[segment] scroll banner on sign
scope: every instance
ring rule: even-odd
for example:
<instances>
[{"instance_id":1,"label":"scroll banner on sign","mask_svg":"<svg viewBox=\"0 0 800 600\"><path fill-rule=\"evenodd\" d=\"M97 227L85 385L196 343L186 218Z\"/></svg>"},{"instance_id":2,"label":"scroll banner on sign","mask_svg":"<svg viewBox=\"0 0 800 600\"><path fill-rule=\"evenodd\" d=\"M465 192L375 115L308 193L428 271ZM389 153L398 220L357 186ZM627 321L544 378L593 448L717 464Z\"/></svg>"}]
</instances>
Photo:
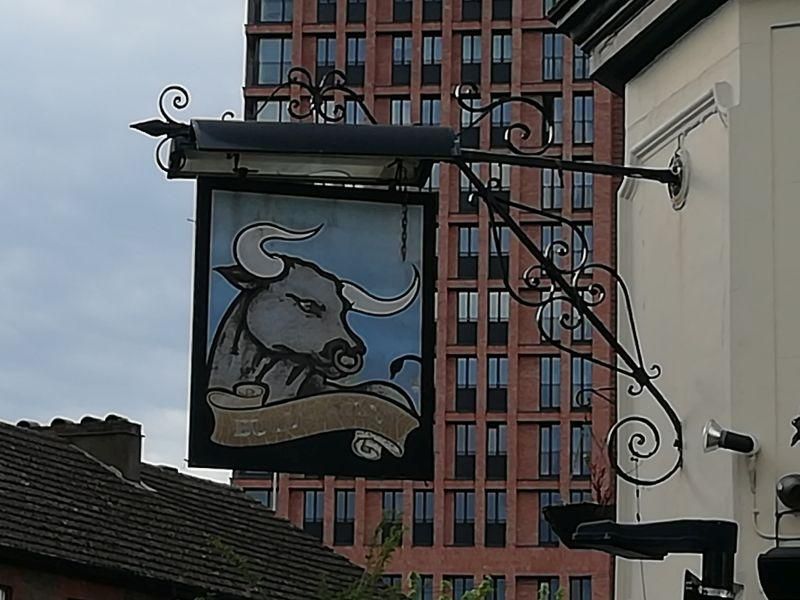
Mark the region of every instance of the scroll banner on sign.
<instances>
[{"instance_id":1,"label":"scroll banner on sign","mask_svg":"<svg viewBox=\"0 0 800 600\"><path fill-rule=\"evenodd\" d=\"M235 447L263 446L296 440L329 432L354 430L353 450L357 455L374 460L380 458L382 448L397 457L402 456L406 438L419 424L418 419L406 409L386 397L354 390L328 392L278 403L264 405L265 388L255 385L238 386L235 393L224 391L210 391L206 398L213 412L215 423L211 439L217 444Z\"/></svg>"}]
</instances>

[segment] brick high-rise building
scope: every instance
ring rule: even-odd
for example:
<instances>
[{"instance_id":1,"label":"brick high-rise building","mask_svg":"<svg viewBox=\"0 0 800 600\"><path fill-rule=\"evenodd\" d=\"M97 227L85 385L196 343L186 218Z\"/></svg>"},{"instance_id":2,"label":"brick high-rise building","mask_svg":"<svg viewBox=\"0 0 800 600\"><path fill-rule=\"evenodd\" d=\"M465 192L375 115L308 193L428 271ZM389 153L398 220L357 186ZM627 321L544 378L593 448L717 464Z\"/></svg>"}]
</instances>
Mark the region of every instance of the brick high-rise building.
<instances>
[{"instance_id":1,"label":"brick high-rise building","mask_svg":"<svg viewBox=\"0 0 800 600\"><path fill-rule=\"evenodd\" d=\"M517 289L529 260L504 231L500 256L491 249L486 211L469 202L468 184L451 166L435 172L429 187L439 191L438 236L436 475L431 483L277 476L277 511L353 559L360 562L384 512L400 512L407 532L388 572L400 578L415 570L432 591L446 577L457 592L488 574L497 580L496 598L534 599L542 582L566 588L570 600L611 598L612 562L604 554L564 549L541 517L541 507L560 501L580 501L592 495L588 453L600 458L602 441L613 418L613 408L598 400L589 411L573 402L576 391L592 384L596 387L613 385L611 374L540 342L534 310L509 301L500 275L505 261ZM291 66L303 66L319 76L334 67L346 72L349 85L359 91L379 122L401 125L420 123L460 127L461 114L450 93L461 81L479 82L483 102L509 94L537 97L554 112L555 143L549 153L570 158L622 163L622 101L588 79L587 57L554 30L542 14L555 0L250 0L247 26L246 113L248 118L288 120L287 104L273 103L258 111ZM615 179L578 174L560 176L552 170L517 169L496 171L481 164L482 177L496 176L514 199L580 223L593 245L594 260L611 265L615 260ZM499 109L461 139L463 144L488 148L502 144L502 131L513 115ZM519 215L530 234L543 243L570 235L570 230L537 215ZM609 350L582 328L561 331L562 340L609 360ZM260 473L238 472L235 481L266 501L271 497L272 478ZM600 308L606 322L612 322L613 302ZM358 122L354 103L346 110L346 122Z\"/></svg>"}]
</instances>

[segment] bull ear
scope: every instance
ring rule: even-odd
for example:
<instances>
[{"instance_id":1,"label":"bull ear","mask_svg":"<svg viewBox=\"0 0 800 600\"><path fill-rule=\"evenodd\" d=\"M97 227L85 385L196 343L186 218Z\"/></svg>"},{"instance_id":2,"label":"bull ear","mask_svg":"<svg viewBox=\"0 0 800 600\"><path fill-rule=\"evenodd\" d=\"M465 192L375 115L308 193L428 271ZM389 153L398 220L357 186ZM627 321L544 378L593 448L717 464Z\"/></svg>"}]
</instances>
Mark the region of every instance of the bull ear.
<instances>
[{"instance_id":1,"label":"bull ear","mask_svg":"<svg viewBox=\"0 0 800 600\"><path fill-rule=\"evenodd\" d=\"M219 273L232 285L238 289L243 290L250 290L255 288L264 281L238 265L231 266L215 267L213 270Z\"/></svg>"}]
</instances>

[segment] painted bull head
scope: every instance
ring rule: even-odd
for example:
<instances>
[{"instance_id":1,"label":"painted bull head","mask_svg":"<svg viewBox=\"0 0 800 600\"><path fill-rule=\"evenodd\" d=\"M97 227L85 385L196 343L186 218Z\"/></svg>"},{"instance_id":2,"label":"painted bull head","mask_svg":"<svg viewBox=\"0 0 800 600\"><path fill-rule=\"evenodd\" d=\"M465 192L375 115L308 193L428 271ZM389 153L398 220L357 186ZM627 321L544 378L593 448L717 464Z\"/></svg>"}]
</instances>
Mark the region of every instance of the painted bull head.
<instances>
[{"instance_id":1,"label":"painted bull head","mask_svg":"<svg viewBox=\"0 0 800 600\"><path fill-rule=\"evenodd\" d=\"M216 268L226 279L241 291L218 328L213 353L240 355L246 353L254 356L232 359L212 355L212 377L220 386L248 380L266 383L264 362L268 365L267 371L280 361L297 364L289 379L294 380L303 372L308 376L315 373L325 379L337 379L358 372L362 367L366 349L363 342L347 323L346 315L350 311L381 317L395 314L407 308L416 298L420 284L419 274L415 268L413 281L406 291L394 298L378 298L352 282L344 281L315 264L296 257L271 252L264 246L271 241L307 241L319 233L322 226L303 231L293 231L272 223L257 223L238 232L233 245L236 266ZM286 396L270 381L271 398Z\"/></svg>"}]
</instances>

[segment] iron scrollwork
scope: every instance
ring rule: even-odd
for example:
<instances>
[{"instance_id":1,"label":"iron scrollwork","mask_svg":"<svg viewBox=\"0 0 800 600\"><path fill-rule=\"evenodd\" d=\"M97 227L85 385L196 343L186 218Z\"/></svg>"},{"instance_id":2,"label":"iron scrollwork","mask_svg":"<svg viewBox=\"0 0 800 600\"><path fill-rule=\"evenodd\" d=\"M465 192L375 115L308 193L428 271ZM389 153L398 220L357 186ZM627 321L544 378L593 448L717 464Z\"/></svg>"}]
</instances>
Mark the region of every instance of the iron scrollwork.
<instances>
[{"instance_id":1,"label":"iron scrollwork","mask_svg":"<svg viewBox=\"0 0 800 600\"><path fill-rule=\"evenodd\" d=\"M536 321L542 340L573 357L581 358L632 380L627 390L632 398L647 393L656 401L667 417L674 434L673 448L676 456L666 471L652 478L639 477L639 463L655 457L664 447L660 430L651 419L640 415L625 416L612 426L607 437L607 450L610 462L620 478L635 485L652 486L666 481L681 468L683 457L682 425L674 409L656 384L662 370L659 365L645 362L634 317L629 290L619 273L611 267L591 260L590 243L581 227L560 215L509 199L505 193L500 193L498 180L491 177L485 184L464 159L455 162L475 190L472 195L479 197L487 207L494 249L499 255L501 248L500 227L505 226L513 233L535 262L524 271L519 289L512 283L504 265L502 274L504 285L510 296L520 304L537 309ZM504 137L506 148L513 154L543 154L552 144L553 121L542 104L529 98L515 96L495 100L485 105L476 104L474 100L479 97L477 86L459 86L454 95L459 106L470 117L463 120L463 127L473 127L494 110L508 110L507 105L523 105L539 112L543 124L544 140L539 147L530 150L522 147L513 139L528 140L534 128L529 123L518 121L506 126ZM585 328L597 333L617 360L608 361L591 354L586 354L563 342L555 332L555 323L562 329L572 333ZM619 341L611 326L603 321L596 310L612 297L607 288L609 283L617 293L623 306L633 347L631 352ZM511 214L512 210L536 216L536 220L567 228L571 235L567 238L551 239L543 249L525 232L519 221ZM608 388L581 390L579 402L585 402L588 395L596 395L612 403ZM623 467L620 449L634 467L629 470ZM502 165L504 155L497 153L492 156Z\"/></svg>"}]
</instances>

